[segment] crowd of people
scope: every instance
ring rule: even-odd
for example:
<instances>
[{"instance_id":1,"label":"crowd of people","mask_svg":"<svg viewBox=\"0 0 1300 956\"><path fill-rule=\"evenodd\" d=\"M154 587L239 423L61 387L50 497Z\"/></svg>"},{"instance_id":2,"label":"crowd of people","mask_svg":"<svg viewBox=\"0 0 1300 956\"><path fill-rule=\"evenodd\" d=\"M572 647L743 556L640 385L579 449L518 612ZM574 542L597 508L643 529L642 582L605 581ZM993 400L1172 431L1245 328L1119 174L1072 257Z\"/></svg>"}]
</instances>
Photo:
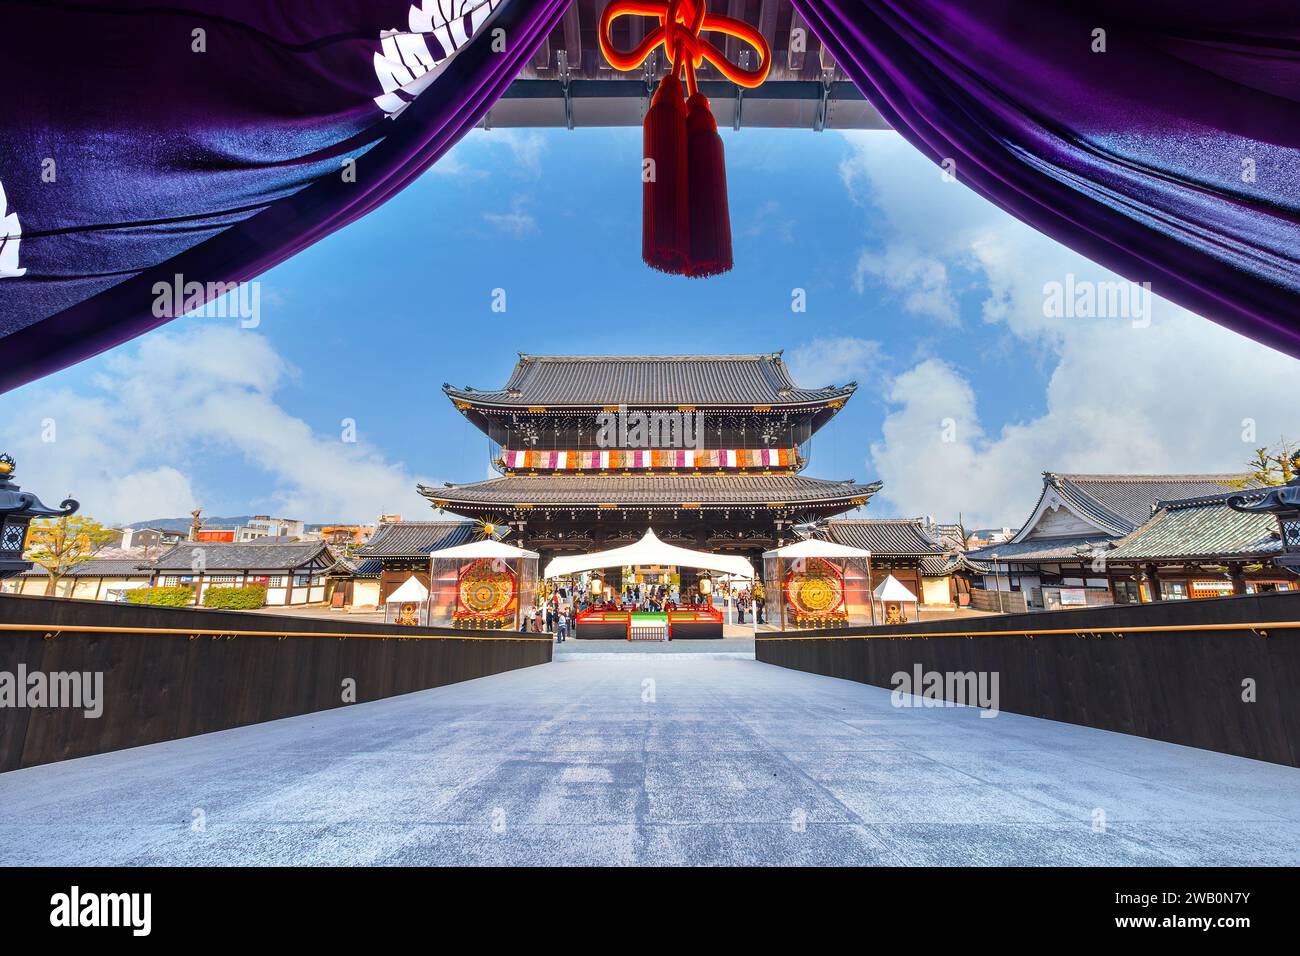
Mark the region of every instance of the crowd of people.
<instances>
[{"instance_id":1,"label":"crowd of people","mask_svg":"<svg viewBox=\"0 0 1300 956\"><path fill-rule=\"evenodd\" d=\"M555 634L557 642L562 642L576 630L577 612L584 608L576 607L573 602L562 601L558 591L540 605L527 607L521 615L521 631L541 633L546 632Z\"/></svg>"},{"instance_id":2,"label":"crowd of people","mask_svg":"<svg viewBox=\"0 0 1300 956\"><path fill-rule=\"evenodd\" d=\"M765 598L761 592L756 595L750 587L746 586L735 591L733 595L738 615L737 624L753 623L747 621L747 616L750 612L751 605L759 625L765 623Z\"/></svg>"},{"instance_id":3,"label":"crowd of people","mask_svg":"<svg viewBox=\"0 0 1300 956\"><path fill-rule=\"evenodd\" d=\"M588 587L559 587L537 604L524 609L521 615L520 631L536 633L554 633L558 643L575 634L578 613L588 610L635 610L662 614L668 610L711 604L710 598L700 592L696 585L690 584L683 595L676 584L625 583L620 593L608 592L598 599ZM749 586L729 591L726 582L720 582L715 594L725 605L727 596L733 597L739 616L738 623L744 623L752 601L759 624L764 623L764 598L760 589L756 596Z\"/></svg>"}]
</instances>

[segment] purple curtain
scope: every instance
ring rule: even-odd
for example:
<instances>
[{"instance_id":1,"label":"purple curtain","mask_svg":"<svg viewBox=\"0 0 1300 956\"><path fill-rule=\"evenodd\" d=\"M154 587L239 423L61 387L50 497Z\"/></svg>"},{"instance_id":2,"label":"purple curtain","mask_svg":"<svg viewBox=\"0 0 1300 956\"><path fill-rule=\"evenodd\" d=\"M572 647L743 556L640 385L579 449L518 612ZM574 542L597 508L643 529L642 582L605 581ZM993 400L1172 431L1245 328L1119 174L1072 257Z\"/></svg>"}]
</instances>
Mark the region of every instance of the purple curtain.
<instances>
[{"instance_id":1,"label":"purple curtain","mask_svg":"<svg viewBox=\"0 0 1300 956\"><path fill-rule=\"evenodd\" d=\"M138 336L207 300L215 284L247 281L386 201L429 167L482 118L560 17L569 0L173 0L164 6L153 0L0 0L0 327L0 391L8 390ZM156 284L199 284L205 292L165 304Z\"/></svg>"},{"instance_id":2,"label":"purple curtain","mask_svg":"<svg viewBox=\"0 0 1300 956\"><path fill-rule=\"evenodd\" d=\"M1152 291L1233 330L1300 358L1300 4L1295 0L1079 0L1056 4L1043 0L792 0L812 31L893 127L936 163L954 159L957 178L1014 216L1134 282L1150 281Z\"/></svg>"}]
</instances>

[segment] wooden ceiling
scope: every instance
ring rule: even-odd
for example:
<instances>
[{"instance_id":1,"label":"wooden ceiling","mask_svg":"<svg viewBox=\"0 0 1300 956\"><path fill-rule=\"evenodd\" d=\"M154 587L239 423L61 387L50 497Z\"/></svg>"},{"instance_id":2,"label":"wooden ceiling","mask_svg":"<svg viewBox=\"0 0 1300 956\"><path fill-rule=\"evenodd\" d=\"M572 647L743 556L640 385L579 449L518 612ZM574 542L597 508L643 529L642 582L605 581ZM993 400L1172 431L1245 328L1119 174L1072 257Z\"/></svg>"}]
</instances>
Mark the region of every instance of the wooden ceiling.
<instances>
[{"instance_id":1,"label":"wooden ceiling","mask_svg":"<svg viewBox=\"0 0 1300 956\"><path fill-rule=\"evenodd\" d=\"M720 126L733 128L884 129L886 124L815 38L788 0L709 0L710 9L753 24L764 34L774 54L769 79L758 89L742 91L706 63L699 72L702 90L708 95ZM574 0L559 24L484 121L486 127L600 127L641 125L654 86L666 67L661 50L652 55L641 72L622 73L609 66L598 47L597 28L607 0ZM649 17L620 17L614 24L614 44L621 49L631 49L655 22ZM745 67L754 65L753 52L739 39L715 35L731 61ZM805 41L791 43L792 35Z\"/></svg>"}]
</instances>

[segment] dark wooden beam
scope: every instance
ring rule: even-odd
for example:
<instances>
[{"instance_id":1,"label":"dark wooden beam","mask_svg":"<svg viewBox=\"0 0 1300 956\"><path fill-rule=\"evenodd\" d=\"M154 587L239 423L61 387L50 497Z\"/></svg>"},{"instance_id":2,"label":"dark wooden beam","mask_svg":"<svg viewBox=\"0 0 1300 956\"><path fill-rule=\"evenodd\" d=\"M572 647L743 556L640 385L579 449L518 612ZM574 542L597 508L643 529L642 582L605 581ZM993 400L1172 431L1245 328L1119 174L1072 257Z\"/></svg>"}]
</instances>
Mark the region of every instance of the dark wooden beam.
<instances>
[{"instance_id":1,"label":"dark wooden beam","mask_svg":"<svg viewBox=\"0 0 1300 956\"><path fill-rule=\"evenodd\" d=\"M566 52L570 69L578 73L582 70L581 24L578 3L572 3L565 12L562 20L564 39L564 48Z\"/></svg>"}]
</instances>

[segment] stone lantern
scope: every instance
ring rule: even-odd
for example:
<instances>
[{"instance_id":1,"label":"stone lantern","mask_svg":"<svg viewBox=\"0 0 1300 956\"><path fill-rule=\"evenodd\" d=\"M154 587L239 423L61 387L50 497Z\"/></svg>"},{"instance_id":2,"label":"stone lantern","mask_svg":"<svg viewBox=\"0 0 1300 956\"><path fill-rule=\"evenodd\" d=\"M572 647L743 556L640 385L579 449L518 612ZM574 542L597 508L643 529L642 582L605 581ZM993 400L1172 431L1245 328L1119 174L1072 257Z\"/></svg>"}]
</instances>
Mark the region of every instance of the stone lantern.
<instances>
[{"instance_id":1,"label":"stone lantern","mask_svg":"<svg viewBox=\"0 0 1300 956\"><path fill-rule=\"evenodd\" d=\"M58 510L46 506L32 493L22 491L12 480L15 464L14 460L9 454L0 454L0 578L14 576L32 568L33 563L22 559L29 526L32 518L61 517L73 514L79 509L79 503L72 499L65 499Z\"/></svg>"}]
</instances>

